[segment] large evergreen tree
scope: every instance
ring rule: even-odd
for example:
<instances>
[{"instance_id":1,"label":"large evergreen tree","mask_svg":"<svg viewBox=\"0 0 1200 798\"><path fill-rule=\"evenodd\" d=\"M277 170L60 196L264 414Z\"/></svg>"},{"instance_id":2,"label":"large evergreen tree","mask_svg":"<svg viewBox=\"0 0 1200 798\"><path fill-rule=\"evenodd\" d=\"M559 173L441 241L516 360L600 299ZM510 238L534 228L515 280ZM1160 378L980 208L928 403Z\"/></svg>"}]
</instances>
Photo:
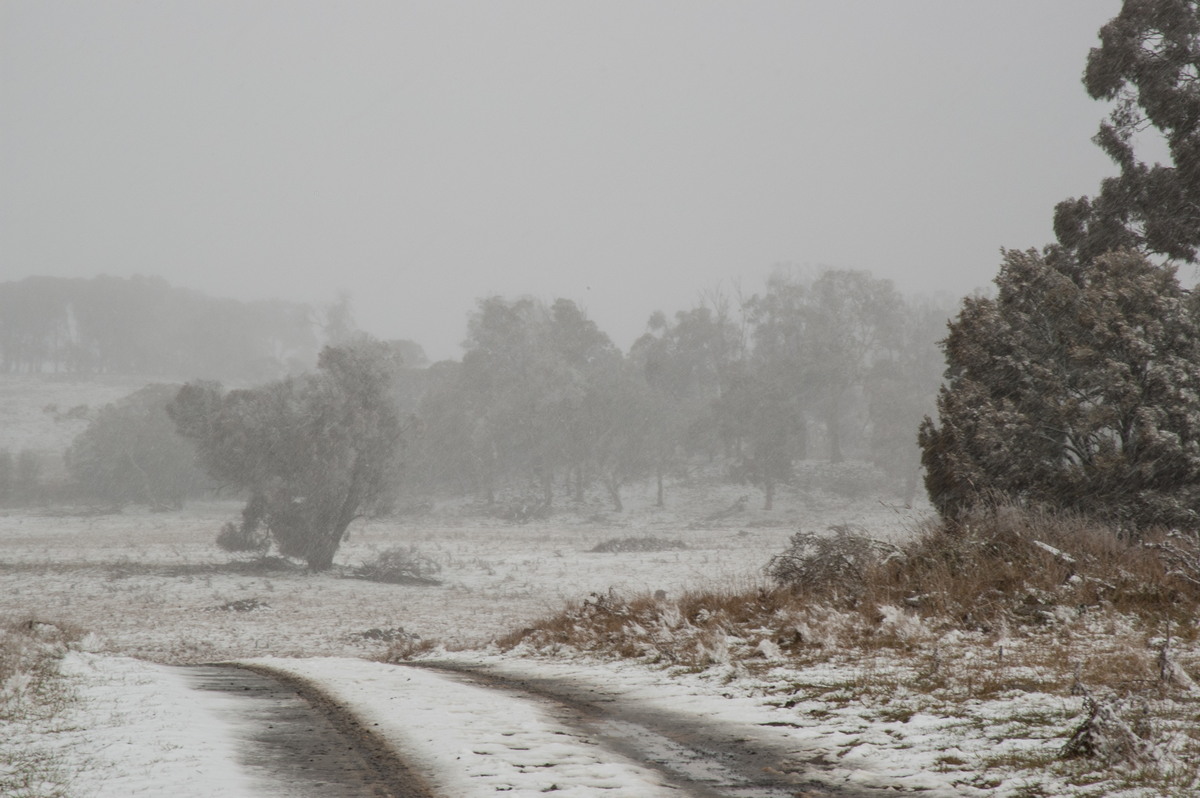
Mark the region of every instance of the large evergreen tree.
<instances>
[{"instance_id":1,"label":"large evergreen tree","mask_svg":"<svg viewBox=\"0 0 1200 798\"><path fill-rule=\"evenodd\" d=\"M1100 30L1101 46L1090 52L1083 82L1092 97L1115 102L1094 141L1120 166L1120 175L1104 180L1096 197L1066 200L1054 209L1057 243L1045 252L1006 252L995 299L967 298L944 343L948 371L938 401L939 424L926 418L919 434L930 498L945 517L956 518L975 507L1005 501L1068 509L1111 520L1130 530L1154 524L1200 527L1200 317L1195 294L1180 287L1171 261L1196 261L1200 238L1200 4L1195 0L1125 0L1118 15ZM1163 136L1171 162L1148 167L1135 153L1137 137L1148 130ZM1164 265L1150 261L1153 255L1166 256Z\"/></svg>"},{"instance_id":2,"label":"large evergreen tree","mask_svg":"<svg viewBox=\"0 0 1200 798\"><path fill-rule=\"evenodd\" d=\"M954 519L977 507L1006 502L1071 510L1112 521L1132 529L1153 524L1196 526L1200 519L1200 322L1191 295L1180 287L1172 268L1153 264L1136 252L1111 253L1097 258L1081 273L1069 274L1037 253L1009 251L997 279L997 298L967 298L944 344L949 369L938 399L939 425L926 418L920 433L929 497L943 516Z\"/></svg>"}]
</instances>

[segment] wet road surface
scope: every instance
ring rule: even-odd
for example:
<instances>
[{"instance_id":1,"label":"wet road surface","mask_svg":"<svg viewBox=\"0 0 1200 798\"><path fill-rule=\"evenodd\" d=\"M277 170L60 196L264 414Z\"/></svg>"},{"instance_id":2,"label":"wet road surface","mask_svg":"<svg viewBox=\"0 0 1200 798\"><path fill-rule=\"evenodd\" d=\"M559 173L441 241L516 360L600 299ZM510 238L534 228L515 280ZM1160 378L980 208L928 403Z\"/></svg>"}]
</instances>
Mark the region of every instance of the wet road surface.
<instances>
[{"instance_id":1,"label":"wet road surface","mask_svg":"<svg viewBox=\"0 0 1200 798\"><path fill-rule=\"evenodd\" d=\"M233 666L203 665L180 668L192 689L213 692L236 700L219 702L218 713L228 722L240 745L241 763L248 775L262 786L264 796L287 796L293 798L430 798L418 780L390 753L360 727L355 720L302 683Z\"/></svg>"},{"instance_id":2,"label":"wet road surface","mask_svg":"<svg viewBox=\"0 0 1200 798\"><path fill-rule=\"evenodd\" d=\"M191 688L233 699L215 703L240 744L242 767L262 789L262 795L297 798L438 798L384 741L377 738L351 714L306 681L265 669L224 665L180 666ZM775 750L686 716L647 711L620 703L588 687L551 679L513 679L453 664L429 662L417 666L492 689L507 691L540 705L563 724L583 732L598 745L657 771L680 791L681 798L856 798L865 794L823 786L802 774L816 764L796 759L796 752Z\"/></svg>"}]
</instances>

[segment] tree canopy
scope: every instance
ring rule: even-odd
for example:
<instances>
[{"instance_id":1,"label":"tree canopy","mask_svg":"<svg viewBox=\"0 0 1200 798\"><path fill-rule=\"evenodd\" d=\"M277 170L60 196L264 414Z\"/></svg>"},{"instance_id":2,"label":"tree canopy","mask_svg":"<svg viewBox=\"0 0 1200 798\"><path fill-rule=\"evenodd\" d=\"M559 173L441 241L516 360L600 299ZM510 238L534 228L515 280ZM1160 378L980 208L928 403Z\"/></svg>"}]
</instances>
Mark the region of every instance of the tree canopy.
<instances>
[{"instance_id":1,"label":"tree canopy","mask_svg":"<svg viewBox=\"0 0 1200 798\"><path fill-rule=\"evenodd\" d=\"M167 410L181 434L195 441L203 464L213 479L249 494L241 525L242 537L252 537L260 527L265 528L283 555L305 559L312 570L328 570L351 522L362 513L384 506L395 488L405 424L395 403L392 388L399 366L394 346L362 337L349 345L324 348L318 359L318 373L286 379L248 390L223 391L218 384L201 382L185 384Z\"/></svg>"},{"instance_id":2,"label":"tree canopy","mask_svg":"<svg viewBox=\"0 0 1200 798\"><path fill-rule=\"evenodd\" d=\"M946 339L947 380L938 397L939 425L926 418L920 432L929 498L943 515L954 519L977 507L1004 501L1074 510L1134 528L1154 524L1196 526L1200 505L1200 322L1192 296L1180 286L1171 267L1155 265L1141 254L1124 252L1102 255L1074 278L1035 252L1009 252L996 280L997 298L967 298Z\"/></svg>"},{"instance_id":3,"label":"tree canopy","mask_svg":"<svg viewBox=\"0 0 1200 798\"><path fill-rule=\"evenodd\" d=\"M1055 208L1054 227L1059 243L1083 265L1107 251L1132 248L1194 263L1200 243L1200 0L1125 0L1118 15L1101 28L1101 44L1089 53L1083 82L1091 98L1113 102L1112 110L1093 140L1121 168L1118 175L1104 180L1097 195L1064 200ZM1170 162L1149 165L1137 157L1138 138L1149 131L1159 134L1166 146Z\"/></svg>"},{"instance_id":4,"label":"tree canopy","mask_svg":"<svg viewBox=\"0 0 1200 798\"><path fill-rule=\"evenodd\" d=\"M1107 519L1132 532L1150 525L1200 527L1200 302L1179 283L1172 261L1196 261L1200 237L1200 7L1195 0L1125 0L1118 15L1100 29L1101 45L1090 52L1083 81L1090 96L1114 102L1094 141L1115 161L1121 173L1103 181L1097 196L1068 199L1055 208L1054 223L1058 243L1040 253L1008 251L997 278L998 296L966 298L944 344L948 372L938 399L938 425L926 417L919 434L929 497L946 518L957 518L976 507L1005 502L1065 509ZM1149 130L1163 136L1172 162L1147 166L1135 153L1138 137Z\"/></svg>"},{"instance_id":5,"label":"tree canopy","mask_svg":"<svg viewBox=\"0 0 1200 798\"><path fill-rule=\"evenodd\" d=\"M196 453L191 443L178 435L165 409L179 392L178 385L151 384L115 403L105 406L72 443L66 458L69 472L86 497L118 504L141 503L160 508L181 508L186 497L204 491L210 484L196 462Z\"/></svg>"}]
</instances>

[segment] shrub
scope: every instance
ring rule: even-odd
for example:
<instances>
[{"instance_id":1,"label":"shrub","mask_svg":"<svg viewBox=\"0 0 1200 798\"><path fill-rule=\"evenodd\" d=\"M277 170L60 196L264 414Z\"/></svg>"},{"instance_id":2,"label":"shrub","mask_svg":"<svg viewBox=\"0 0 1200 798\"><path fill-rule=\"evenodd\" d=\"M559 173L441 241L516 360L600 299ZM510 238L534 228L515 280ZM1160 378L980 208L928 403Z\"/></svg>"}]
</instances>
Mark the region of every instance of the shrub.
<instances>
[{"instance_id":1,"label":"shrub","mask_svg":"<svg viewBox=\"0 0 1200 798\"><path fill-rule=\"evenodd\" d=\"M500 519L514 523L522 524L548 517L551 509L542 496L519 496L499 504L493 509L493 514Z\"/></svg>"},{"instance_id":2,"label":"shrub","mask_svg":"<svg viewBox=\"0 0 1200 798\"><path fill-rule=\"evenodd\" d=\"M389 548L379 553L372 559L361 564L353 573L356 577L373 581L395 584L412 584L435 585L442 584L435 577L441 570L441 565L427 556L420 553L414 546Z\"/></svg>"},{"instance_id":3,"label":"shrub","mask_svg":"<svg viewBox=\"0 0 1200 798\"><path fill-rule=\"evenodd\" d=\"M0 720L8 721L42 712L54 712L58 707L52 702L44 702L55 692L51 686L57 677L57 662L66 652L69 645L81 637L80 632L73 628L28 618L0 630Z\"/></svg>"},{"instance_id":4,"label":"shrub","mask_svg":"<svg viewBox=\"0 0 1200 798\"><path fill-rule=\"evenodd\" d=\"M902 555L895 546L867 537L862 531L846 525L830 527L833 536L799 531L792 536L788 549L772 558L766 568L767 574L782 586L799 587L808 590L854 595L860 594L865 588L869 573L891 559Z\"/></svg>"},{"instance_id":5,"label":"shrub","mask_svg":"<svg viewBox=\"0 0 1200 798\"><path fill-rule=\"evenodd\" d=\"M664 539L651 536L643 537L632 536L630 537L609 539L596 545L590 551L596 553L643 552L656 552L686 549L686 545L682 541Z\"/></svg>"},{"instance_id":6,"label":"shrub","mask_svg":"<svg viewBox=\"0 0 1200 798\"><path fill-rule=\"evenodd\" d=\"M255 552L261 555L266 553L270 547L270 536L262 528L249 527L245 524L239 525L227 521L222 527L216 539L217 545L223 550L234 553Z\"/></svg>"}]
</instances>

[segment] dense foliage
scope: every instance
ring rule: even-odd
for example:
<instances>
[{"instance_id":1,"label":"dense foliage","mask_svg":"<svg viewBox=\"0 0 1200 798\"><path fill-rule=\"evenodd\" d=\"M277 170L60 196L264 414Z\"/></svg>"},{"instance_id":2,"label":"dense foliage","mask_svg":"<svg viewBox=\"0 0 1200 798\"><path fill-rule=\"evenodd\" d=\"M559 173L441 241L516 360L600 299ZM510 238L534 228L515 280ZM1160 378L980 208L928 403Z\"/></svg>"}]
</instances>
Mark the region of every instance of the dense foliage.
<instances>
[{"instance_id":1,"label":"dense foliage","mask_svg":"<svg viewBox=\"0 0 1200 798\"><path fill-rule=\"evenodd\" d=\"M945 517L956 520L977 506L1008 502L1065 509L1107 519L1132 532L1153 524L1200 527L1200 302L1179 284L1171 261L1195 261L1200 243L1200 7L1195 0L1125 0L1120 13L1100 30L1101 46L1090 51L1083 81L1091 97L1115 102L1094 141L1121 167L1119 175L1104 180L1097 196L1062 201L1055 209L1057 244L1037 252L1007 252L997 279L997 298L967 298L944 343L948 379L938 399L939 424L926 419L920 433L929 496ZM1149 167L1135 156L1137 137L1145 132L1159 133L1167 145L1172 162ZM1148 259L1165 255L1164 265Z\"/></svg>"},{"instance_id":2,"label":"dense foliage","mask_svg":"<svg viewBox=\"0 0 1200 798\"><path fill-rule=\"evenodd\" d=\"M194 446L177 433L165 409L180 390L176 385L157 384L148 386L119 401L104 407L75 440L67 453L68 470L85 498L121 505L128 503L142 503L158 508L181 508L186 497L200 493L209 488L209 482L198 466Z\"/></svg>"},{"instance_id":3,"label":"dense foliage","mask_svg":"<svg viewBox=\"0 0 1200 798\"><path fill-rule=\"evenodd\" d=\"M1200 498L1200 318L1190 295L1180 287L1171 268L1154 265L1139 253L1112 253L1097 258L1088 269L1071 277L1035 252L1008 252L997 280L997 297L967 299L946 340L947 380L938 397L939 426L926 418L920 436L930 498L942 513L952 519L975 507L1002 501L1069 509L1136 527L1151 524L1197 525Z\"/></svg>"},{"instance_id":4,"label":"dense foliage","mask_svg":"<svg viewBox=\"0 0 1200 798\"><path fill-rule=\"evenodd\" d=\"M1055 231L1060 243L1083 264L1110 250L1134 248L1180 260L1195 262L1200 241L1200 3L1195 0L1125 0L1118 15L1100 30L1101 45L1089 53L1084 79L1086 90L1093 99L1113 101L1112 111L1094 139L1121 169L1119 174L1102 182L1098 195L1071 199L1059 204L1055 212ZM1137 157L1136 146L1148 132L1159 135L1169 154L1168 162L1149 165Z\"/></svg>"},{"instance_id":5,"label":"dense foliage","mask_svg":"<svg viewBox=\"0 0 1200 798\"><path fill-rule=\"evenodd\" d=\"M282 380L253 389L224 392L218 384L201 382L185 384L167 410L182 435L195 441L201 460L214 480L249 493L240 528L242 539L251 539L261 528L267 531L282 555L304 559L312 570L327 570L352 521L362 513L385 506L398 482L397 471L404 424L392 391L399 364L394 346L363 338L345 346L327 347L320 354L317 373Z\"/></svg>"}]
</instances>

